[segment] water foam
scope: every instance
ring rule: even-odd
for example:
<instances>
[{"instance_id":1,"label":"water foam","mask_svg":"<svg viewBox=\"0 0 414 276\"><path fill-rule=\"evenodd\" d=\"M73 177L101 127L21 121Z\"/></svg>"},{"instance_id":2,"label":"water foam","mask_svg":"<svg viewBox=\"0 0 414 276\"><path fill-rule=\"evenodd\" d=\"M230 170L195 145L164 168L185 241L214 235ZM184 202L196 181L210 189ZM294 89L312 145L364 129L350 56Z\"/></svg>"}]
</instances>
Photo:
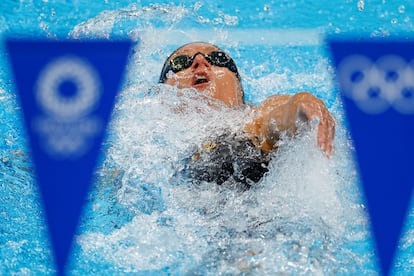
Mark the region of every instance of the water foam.
<instances>
[{"instance_id":1,"label":"water foam","mask_svg":"<svg viewBox=\"0 0 414 276\"><path fill-rule=\"evenodd\" d=\"M123 172L117 188L117 200L134 213L132 220L110 233L85 233L79 239L83 252L90 252L124 271L171 271L183 273L200 272L209 274L250 272L265 273L280 271L299 271L326 272L329 265L337 269L345 264L336 255L349 261L351 253L339 251L337 245L346 243L347 214L344 209L342 180L337 178L342 166L350 167L342 163L341 157L326 158L317 146L315 129L309 129L295 139L285 139L269 166L270 171L256 187L243 193L212 183L193 184L177 174L196 147L208 137L217 135L225 130L240 131L249 116L249 110L232 110L211 108L211 103L199 94L190 90L179 93L173 89L160 87L155 94L136 96L141 92L133 89L125 90L117 107L116 121L112 124L112 132L116 135L107 156L112 166Z\"/></svg>"}]
</instances>

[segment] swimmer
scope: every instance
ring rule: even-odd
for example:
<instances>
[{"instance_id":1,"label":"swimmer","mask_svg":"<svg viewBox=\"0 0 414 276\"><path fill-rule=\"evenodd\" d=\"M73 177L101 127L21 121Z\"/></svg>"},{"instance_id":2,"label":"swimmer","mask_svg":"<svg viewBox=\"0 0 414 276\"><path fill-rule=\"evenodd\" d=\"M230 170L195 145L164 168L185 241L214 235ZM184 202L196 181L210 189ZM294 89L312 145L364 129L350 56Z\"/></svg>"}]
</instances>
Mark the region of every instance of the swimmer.
<instances>
[{"instance_id":1,"label":"swimmer","mask_svg":"<svg viewBox=\"0 0 414 276\"><path fill-rule=\"evenodd\" d=\"M251 145L258 150L255 159L260 166L255 163L250 171L257 171L257 168L266 167L268 160L267 154L277 149L277 143L283 132L292 137L297 133L300 122L317 123L317 143L326 156L330 157L332 153L335 128L334 119L322 101L308 92L300 92L294 95L273 95L264 100L259 106L252 107L252 120L246 123L244 131L249 141L237 141L237 149L248 148L251 153ZM161 72L159 83L170 85L182 89L193 88L199 92L221 102L229 108L236 108L246 105L240 76L235 63L229 55L213 44L202 42L195 42L181 46L168 57ZM218 164L228 173L242 176L235 178L243 179L250 176L234 172L235 168L230 163L235 161L230 158L226 164ZM219 169L216 165L204 179L222 182L227 178L217 179ZM226 142L224 146L213 148L220 148L220 152L235 152L229 148L231 143ZM203 175L207 175L205 169L200 169ZM253 175L254 182L261 177ZM200 153L197 153L196 159L200 159ZM252 163L248 162L243 167L247 167ZM231 133L225 137L231 137Z\"/></svg>"}]
</instances>

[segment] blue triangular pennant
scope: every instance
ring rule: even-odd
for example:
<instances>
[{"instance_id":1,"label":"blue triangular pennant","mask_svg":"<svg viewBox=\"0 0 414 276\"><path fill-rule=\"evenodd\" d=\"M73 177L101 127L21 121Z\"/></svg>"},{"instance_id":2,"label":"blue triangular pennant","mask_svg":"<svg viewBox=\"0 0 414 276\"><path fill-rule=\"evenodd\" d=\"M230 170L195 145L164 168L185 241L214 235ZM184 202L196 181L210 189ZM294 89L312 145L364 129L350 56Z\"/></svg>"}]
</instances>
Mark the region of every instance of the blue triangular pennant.
<instances>
[{"instance_id":1,"label":"blue triangular pennant","mask_svg":"<svg viewBox=\"0 0 414 276\"><path fill-rule=\"evenodd\" d=\"M72 242L90 185L106 129L127 61L131 45L129 41L54 41L40 40L34 41L8 39L6 43L25 121L38 183L41 193L58 272L64 275L66 262L70 251Z\"/></svg>"},{"instance_id":2,"label":"blue triangular pennant","mask_svg":"<svg viewBox=\"0 0 414 276\"><path fill-rule=\"evenodd\" d=\"M410 204L414 182L412 171L414 148L414 41L354 41L330 40L330 46L333 60L336 67L336 75L340 88L352 138L355 146L357 160L366 201L382 273L386 275L390 273L393 261Z\"/></svg>"}]
</instances>

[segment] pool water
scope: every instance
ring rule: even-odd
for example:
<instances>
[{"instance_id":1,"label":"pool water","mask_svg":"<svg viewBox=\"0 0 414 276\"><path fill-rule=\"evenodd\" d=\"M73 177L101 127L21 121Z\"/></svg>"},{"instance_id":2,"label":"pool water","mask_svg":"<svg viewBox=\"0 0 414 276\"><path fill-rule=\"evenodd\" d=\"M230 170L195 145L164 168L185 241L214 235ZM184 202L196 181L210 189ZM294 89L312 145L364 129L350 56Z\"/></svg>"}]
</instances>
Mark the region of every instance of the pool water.
<instances>
[{"instance_id":1,"label":"pool water","mask_svg":"<svg viewBox=\"0 0 414 276\"><path fill-rule=\"evenodd\" d=\"M67 38L100 38L107 39L128 38L141 42L134 50L114 112L93 187L88 199L68 264L68 273L75 275L115 275L131 273L135 275L301 275L377 275L379 271L353 152L341 101L333 81L334 75L324 38L328 34L350 34L368 37L406 36L413 28L414 4L400 1L310 1L158 1L156 5L148 1L23 1L4 0L0 4L0 35L2 39L9 34L34 37ZM269 172L257 186L243 193L227 187L203 183L195 185L178 173L199 143L226 130L239 131L247 117L245 112L238 110L213 110L192 91L183 91L188 97L177 96L177 92L156 84L164 59L176 48L185 43L200 40L215 43L230 53L238 65L247 99L251 104L258 104L269 95L296 92L306 90L323 99L337 120L334 156L330 159L325 158L316 145L315 130L312 126L294 139L282 139L279 151L270 164ZM3 43L0 47L0 261L0 275L54 275L55 269L21 116ZM408 275L414 272L414 214L411 207L396 258L393 274ZM182 112L172 111L186 105Z\"/></svg>"}]
</instances>

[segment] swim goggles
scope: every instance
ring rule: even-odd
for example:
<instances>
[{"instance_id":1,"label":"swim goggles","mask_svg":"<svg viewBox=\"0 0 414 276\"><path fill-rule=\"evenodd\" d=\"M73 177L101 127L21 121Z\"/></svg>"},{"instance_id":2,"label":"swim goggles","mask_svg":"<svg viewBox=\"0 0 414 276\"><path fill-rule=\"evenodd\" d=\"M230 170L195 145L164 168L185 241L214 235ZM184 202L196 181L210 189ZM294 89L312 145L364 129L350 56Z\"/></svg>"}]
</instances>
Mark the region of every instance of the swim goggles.
<instances>
[{"instance_id":1,"label":"swim goggles","mask_svg":"<svg viewBox=\"0 0 414 276\"><path fill-rule=\"evenodd\" d=\"M224 52L220 51L212 51L211 53L205 54L201 52L197 52L192 56L184 55L180 55L175 57L168 63L164 67L162 71L160 76L159 83L163 83L167 78L167 74L170 70L175 73L179 72L188 68L193 64L194 60L197 55L202 55L211 65L220 67L224 67L228 69L235 74L240 81L240 76L238 72L237 67L235 63L231 57Z\"/></svg>"}]
</instances>

